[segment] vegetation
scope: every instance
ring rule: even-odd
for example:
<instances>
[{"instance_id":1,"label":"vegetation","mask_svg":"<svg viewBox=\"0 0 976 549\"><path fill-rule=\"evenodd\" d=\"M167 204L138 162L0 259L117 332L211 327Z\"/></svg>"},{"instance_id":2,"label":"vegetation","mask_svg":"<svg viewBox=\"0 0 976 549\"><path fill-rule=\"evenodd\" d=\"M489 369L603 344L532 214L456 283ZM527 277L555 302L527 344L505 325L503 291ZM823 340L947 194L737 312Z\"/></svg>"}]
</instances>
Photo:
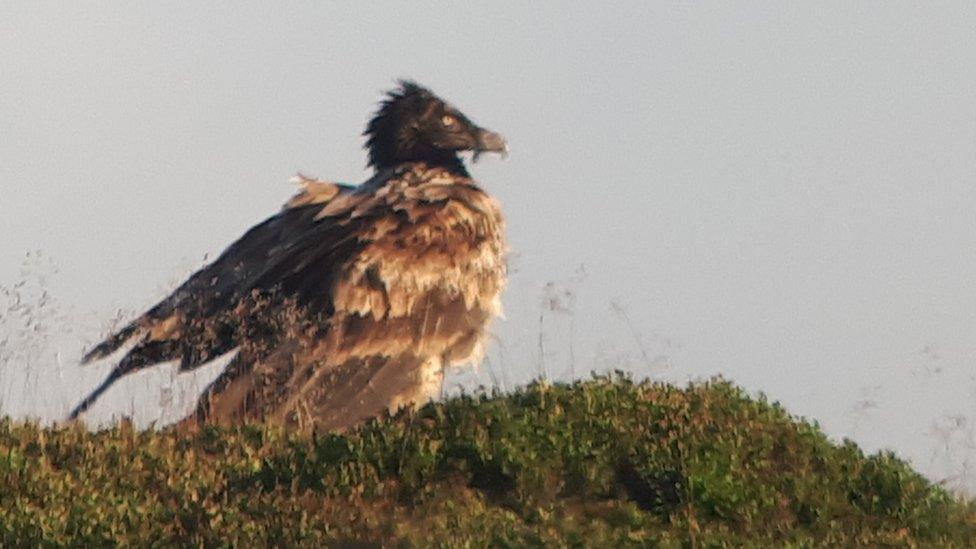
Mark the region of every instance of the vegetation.
<instances>
[{"instance_id":1,"label":"vegetation","mask_svg":"<svg viewBox=\"0 0 976 549\"><path fill-rule=\"evenodd\" d=\"M380 419L346 435L290 433L259 425L194 432L138 431L125 425L94 434L77 427L54 429L0 421L0 546L141 544L219 546L264 544L317 546L330 543L373 542L402 546L489 544L501 546L585 545L740 546L883 545L966 546L976 537L976 505L955 499L890 454L866 456L852 443L832 444L816 426L793 419L777 405L748 397L721 379L683 389L661 384L636 384L621 377L564 385L537 384L514 394L460 398Z\"/></svg>"}]
</instances>

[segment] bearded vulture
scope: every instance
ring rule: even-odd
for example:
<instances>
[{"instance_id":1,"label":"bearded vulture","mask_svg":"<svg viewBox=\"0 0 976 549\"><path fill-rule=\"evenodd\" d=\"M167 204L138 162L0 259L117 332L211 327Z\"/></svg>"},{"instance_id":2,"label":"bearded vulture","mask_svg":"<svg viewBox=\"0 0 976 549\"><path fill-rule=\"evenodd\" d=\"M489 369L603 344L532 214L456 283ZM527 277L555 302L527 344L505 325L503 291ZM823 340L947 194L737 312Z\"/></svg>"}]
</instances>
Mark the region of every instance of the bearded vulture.
<instances>
[{"instance_id":1,"label":"bearded vulture","mask_svg":"<svg viewBox=\"0 0 976 549\"><path fill-rule=\"evenodd\" d=\"M104 358L126 345L132 345L103 382L69 414L74 420L121 376L167 361L179 361L180 370L190 370L232 350L238 351L226 369L201 396L197 409L184 423L194 425L204 422L227 424L256 421L323 429L344 429L385 411L425 403L440 393L445 367L479 361L489 321L500 313L500 297L506 278L503 220L498 203L474 182L458 153L472 150L474 160L483 152L507 153L506 141L498 134L478 126L454 107L415 82L403 81L383 99L363 135L373 176L357 187L299 177L300 191L277 214L254 227L155 306L85 354L83 363Z\"/></svg>"}]
</instances>

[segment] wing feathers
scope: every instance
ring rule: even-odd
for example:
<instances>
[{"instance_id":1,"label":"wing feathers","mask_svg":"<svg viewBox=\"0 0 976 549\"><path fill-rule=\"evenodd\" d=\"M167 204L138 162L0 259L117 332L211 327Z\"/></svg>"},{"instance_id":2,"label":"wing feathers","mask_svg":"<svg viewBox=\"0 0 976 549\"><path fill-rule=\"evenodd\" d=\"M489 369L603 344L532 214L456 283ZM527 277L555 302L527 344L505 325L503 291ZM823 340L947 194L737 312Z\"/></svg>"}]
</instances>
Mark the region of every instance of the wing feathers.
<instances>
[{"instance_id":1,"label":"wing feathers","mask_svg":"<svg viewBox=\"0 0 976 549\"><path fill-rule=\"evenodd\" d=\"M103 358L113 353L128 341L137 329L139 325L134 322L107 338L85 354L82 359L82 364L86 364L92 361Z\"/></svg>"},{"instance_id":2,"label":"wing feathers","mask_svg":"<svg viewBox=\"0 0 976 549\"><path fill-rule=\"evenodd\" d=\"M302 187L301 191L286 203L286 208L296 208L309 205L322 204L329 201L337 195L341 190L342 186L331 182L316 180L307 177L301 174L297 174L295 181Z\"/></svg>"},{"instance_id":3,"label":"wing feathers","mask_svg":"<svg viewBox=\"0 0 976 549\"><path fill-rule=\"evenodd\" d=\"M352 188L328 182L312 180L301 176L302 191L290 200L283 211L251 229L209 265L193 274L183 285L141 317L98 345L84 357L83 363L108 356L140 332L148 332L148 340L180 339L178 330L184 317L199 319L226 313L255 290L272 290L267 274L282 272L281 263L292 262L287 268L294 272L304 266L300 263L294 263L296 242L304 242L303 238L317 222L313 219L318 206L326 203L341 192L349 192ZM180 356L165 356L164 360L174 360ZM133 350L137 355L142 350L138 347ZM328 242L327 233L324 240Z\"/></svg>"}]
</instances>

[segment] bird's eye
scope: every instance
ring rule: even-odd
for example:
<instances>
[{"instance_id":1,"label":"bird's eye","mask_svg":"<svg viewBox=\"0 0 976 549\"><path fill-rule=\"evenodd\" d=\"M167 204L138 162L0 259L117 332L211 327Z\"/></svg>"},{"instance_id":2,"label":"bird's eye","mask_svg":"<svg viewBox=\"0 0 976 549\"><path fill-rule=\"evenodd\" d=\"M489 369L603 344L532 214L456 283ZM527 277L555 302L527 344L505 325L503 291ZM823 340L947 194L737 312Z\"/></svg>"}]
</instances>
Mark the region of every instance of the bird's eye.
<instances>
[{"instance_id":1,"label":"bird's eye","mask_svg":"<svg viewBox=\"0 0 976 549\"><path fill-rule=\"evenodd\" d=\"M443 126L450 128L454 127L457 123L456 117L449 115L444 115L441 120Z\"/></svg>"}]
</instances>

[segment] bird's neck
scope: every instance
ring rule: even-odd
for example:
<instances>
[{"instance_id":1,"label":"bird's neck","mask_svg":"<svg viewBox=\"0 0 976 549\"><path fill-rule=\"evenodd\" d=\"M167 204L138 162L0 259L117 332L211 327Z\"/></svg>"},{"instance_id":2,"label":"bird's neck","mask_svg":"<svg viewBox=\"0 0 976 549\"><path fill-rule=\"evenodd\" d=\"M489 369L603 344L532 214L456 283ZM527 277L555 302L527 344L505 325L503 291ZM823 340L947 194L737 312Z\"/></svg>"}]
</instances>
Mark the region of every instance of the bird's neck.
<instances>
[{"instance_id":1,"label":"bird's neck","mask_svg":"<svg viewBox=\"0 0 976 549\"><path fill-rule=\"evenodd\" d=\"M448 172L453 175L465 178L471 178L462 159L458 157L456 153L440 152L437 154L426 154L422 158L410 159L403 159L391 166L376 166L376 172L379 173L385 169L392 168L396 168L407 165L422 165L428 168L440 168Z\"/></svg>"},{"instance_id":2,"label":"bird's neck","mask_svg":"<svg viewBox=\"0 0 976 549\"><path fill-rule=\"evenodd\" d=\"M425 159L424 162L432 167L439 167L444 169L454 175L469 178L470 176L463 161L454 153L444 153L443 157L435 159Z\"/></svg>"}]
</instances>

